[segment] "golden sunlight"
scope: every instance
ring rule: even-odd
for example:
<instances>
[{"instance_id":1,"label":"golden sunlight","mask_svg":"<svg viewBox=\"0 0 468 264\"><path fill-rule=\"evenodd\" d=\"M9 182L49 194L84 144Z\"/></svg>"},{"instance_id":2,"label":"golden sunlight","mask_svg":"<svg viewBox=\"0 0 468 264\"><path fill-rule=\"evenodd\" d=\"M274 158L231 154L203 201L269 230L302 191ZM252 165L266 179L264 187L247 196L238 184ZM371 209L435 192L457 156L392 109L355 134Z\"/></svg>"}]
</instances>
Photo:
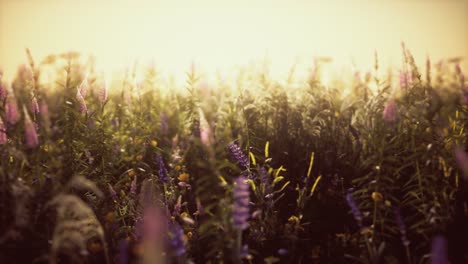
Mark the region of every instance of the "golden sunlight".
<instances>
[{"instance_id":1,"label":"golden sunlight","mask_svg":"<svg viewBox=\"0 0 468 264\"><path fill-rule=\"evenodd\" d=\"M153 61L159 69L180 79L193 61L207 73L226 73L239 66L268 59L272 76L282 78L289 73L291 66L296 65L296 74L305 76L314 56L328 56L333 58L334 64L349 66L364 71L372 69L374 49L378 51L382 65L401 64L400 42L404 41L412 51L418 63L422 64L428 54L434 60L456 56L468 57L468 34L463 26L468 24L468 0L440 1L396 1L392 0L370 1L361 0L347 1L286 0L234 1L204 0L195 1L165 0L145 1L115 0L92 1L44 0L31 1L23 0L0 0L0 65L9 79L13 76L18 65L27 61L23 48L28 47L39 60L49 54L72 50L96 56L99 67L108 71L122 70L136 61L145 64Z\"/></svg>"}]
</instances>

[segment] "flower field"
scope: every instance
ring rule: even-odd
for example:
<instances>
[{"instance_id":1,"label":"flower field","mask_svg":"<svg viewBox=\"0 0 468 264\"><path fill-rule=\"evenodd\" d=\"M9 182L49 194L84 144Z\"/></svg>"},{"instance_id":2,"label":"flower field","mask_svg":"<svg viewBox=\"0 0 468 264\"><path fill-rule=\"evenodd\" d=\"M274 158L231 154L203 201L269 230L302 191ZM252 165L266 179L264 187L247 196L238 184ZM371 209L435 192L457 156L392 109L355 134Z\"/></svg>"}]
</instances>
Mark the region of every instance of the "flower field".
<instances>
[{"instance_id":1,"label":"flower field","mask_svg":"<svg viewBox=\"0 0 468 264\"><path fill-rule=\"evenodd\" d=\"M37 62L27 49L28 64L21 66L13 80L0 79L0 263L454 263L466 263L468 256L468 153L468 87L458 58L433 62L428 58L424 67L418 67L409 49L403 46L401 67L390 72L380 67L377 53L372 71L323 83L321 71L328 61L317 58L307 80L274 80L266 70L240 70L235 82L206 82L196 67L187 70L184 88L178 89L161 80L157 67L133 67L117 82L109 82L77 53L55 54ZM54 76L52 81L44 81L47 75Z\"/></svg>"}]
</instances>

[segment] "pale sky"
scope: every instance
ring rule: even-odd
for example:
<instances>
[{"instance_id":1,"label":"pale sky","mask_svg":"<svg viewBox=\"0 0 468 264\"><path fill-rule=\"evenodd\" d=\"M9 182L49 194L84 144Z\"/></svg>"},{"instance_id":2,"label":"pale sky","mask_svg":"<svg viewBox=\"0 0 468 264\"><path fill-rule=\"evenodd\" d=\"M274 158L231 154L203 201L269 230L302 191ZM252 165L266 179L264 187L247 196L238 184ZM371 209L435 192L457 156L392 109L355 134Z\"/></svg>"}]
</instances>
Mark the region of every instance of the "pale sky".
<instances>
[{"instance_id":1,"label":"pale sky","mask_svg":"<svg viewBox=\"0 0 468 264\"><path fill-rule=\"evenodd\" d=\"M170 0L83 0L79 1L65 0L0 0L0 66L10 78L19 64L26 62L25 47L29 47L35 58L41 59L48 54L72 50L96 55L100 65L105 68L123 67L136 58L143 60L155 59L157 66L169 72L182 72L188 69L191 60L195 60L209 70L219 69L225 70L234 65L246 64L251 60L268 56L274 69L278 72L285 72L298 58L309 62L314 55L332 56L339 63L350 64L353 59L359 68L368 69L372 63L374 50L378 51L383 62L398 64L401 60L400 42L404 40L418 62L423 63L428 53L435 60L446 57L461 56L468 58L468 0L297 0L196 0L192 1Z\"/></svg>"}]
</instances>

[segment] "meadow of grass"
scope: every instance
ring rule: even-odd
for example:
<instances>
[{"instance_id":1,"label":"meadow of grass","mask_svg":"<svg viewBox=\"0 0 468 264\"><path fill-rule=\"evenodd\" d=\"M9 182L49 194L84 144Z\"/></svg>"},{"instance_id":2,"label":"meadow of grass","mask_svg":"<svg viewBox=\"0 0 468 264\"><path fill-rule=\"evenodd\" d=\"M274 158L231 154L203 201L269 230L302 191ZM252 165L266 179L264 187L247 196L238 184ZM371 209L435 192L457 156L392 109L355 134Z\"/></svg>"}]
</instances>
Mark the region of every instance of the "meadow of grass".
<instances>
[{"instance_id":1,"label":"meadow of grass","mask_svg":"<svg viewBox=\"0 0 468 264\"><path fill-rule=\"evenodd\" d=\"M467 191L468 157L465 151L468 145L468 89L458 60L428 61L423 69L418 68L409 50L403 47L403 65L395 74L381 75L376 54L374 69L363 78L358 74L351 80L338 80L326 86L321 80L320 69L325 62L317 60L308 80L294 86L271 78L266 71L241 71L235 83L205 83L195 67L187 71L185 89L172 89L160 81L156 68L141 68L144 77L138 80L136 71L129 71L122 82L112 89L94 69L92 64L81 63L77 53L51 55L38 64L27 51L29 64L20 67L13 81L0 80L0 263L450 263L462 263L467 260L468 224ZM55 70L55 82L46 84L40 81L45 67Z\"/></svg>"}]
</instances>

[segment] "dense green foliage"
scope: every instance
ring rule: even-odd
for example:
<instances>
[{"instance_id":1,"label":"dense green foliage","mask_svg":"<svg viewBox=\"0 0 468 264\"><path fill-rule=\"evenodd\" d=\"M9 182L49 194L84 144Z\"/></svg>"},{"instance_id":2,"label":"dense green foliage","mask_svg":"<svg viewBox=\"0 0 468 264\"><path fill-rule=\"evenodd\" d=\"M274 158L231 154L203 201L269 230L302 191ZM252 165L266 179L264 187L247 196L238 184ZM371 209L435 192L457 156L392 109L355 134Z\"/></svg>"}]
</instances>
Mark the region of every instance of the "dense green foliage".
<instances>
[{"instance_id":1,"label":"dense green foliage","mask_svg":"<svg viewBox=\"0 0 468 264\"><path fill-rule=\"evenodd\" d=\"M466 238L467 201L463 175L456 165L454 151L457 146L467 147L468 106L464 103L464 80L456 61L442 61L433 70L429 62L423 77L408 50L403 50L405 62L399 81L392 80L392 74L380 80L377 59L373 74L345 85L342 79L328 86L321 83L319 70L325 62L317 60L312 78L299 85L278 82L269 77L267 72L241 72L236 84L219 83L205 84L195 69L189 70L184 90L171 89L161 82L155 68L144 69L144 81L135 82L136 72L126 74L124 81L109 91L91 65L79 63L79 54L71 53L51 56L36 66L29 53L30 65L20 68L11 86L4 80L2 90L9 92L0 102L0 116L7 141L0 146L0 262L5 263L137 263L157 263L161 261L184 263L277 263L426 263L430 262L431 242L434 235L441 234L449 238L449 252L455 264L467 253L465 244ZM233 225L234 181L241 175L247 178L250 194L248 227L242 230ZM49 86L40 82L45 66L56 71L55 84ZM11 122L9 100L17 100L20 122ZM27 127L29 121L37 128L39 144L35 144ZM342 95L345 88L351 88L352 94ZM38 101L39 111L35 111L33 100ZM230 153L239 145L241 152Z\"/></svg>"}]
</instances>

